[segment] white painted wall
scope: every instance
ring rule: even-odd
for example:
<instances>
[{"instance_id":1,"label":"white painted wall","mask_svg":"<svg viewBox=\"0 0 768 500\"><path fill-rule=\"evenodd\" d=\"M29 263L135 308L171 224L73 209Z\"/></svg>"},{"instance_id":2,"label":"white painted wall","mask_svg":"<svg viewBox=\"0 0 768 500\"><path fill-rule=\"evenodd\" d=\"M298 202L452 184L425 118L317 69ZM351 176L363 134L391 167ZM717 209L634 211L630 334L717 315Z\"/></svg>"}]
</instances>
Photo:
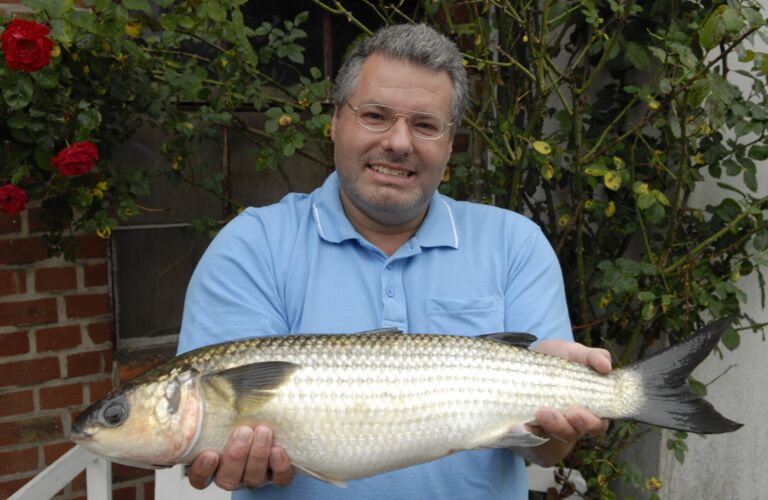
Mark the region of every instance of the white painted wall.
<instances>
[{"instance_id":1,"label":"white painted wall","mask_svg":"<svg viewBox=\"0 0 768 500\"><path fill-rule=\"evenodd\" d=\"M659 476L664 486L660 493L665 500L718 499L756 500L768 498L768 409L768 388L765 384L768 379L768 342L764 341L762 333L742 332L740 348L731 353L724 349L724 357L711 356L693 373L697 379L706 383L719 375L731 365L738 365L709 387L708 399L725 415L744 424L743 428L732 434L710 436L706 438L691 436L687 441L689 448L684 465L679 464L665 448L667 433L662 434L659 461ZM757 322L768 322L768 313L761 308L758 281L754 276L743 277L740 284L750 298L745 310ZM724 194L712 181L696 190L695 204L702 207L709 203L716 203ZM768 161L757 166L761 197L768 194ZM761 43L756 46L762 52L768 52L766 45ZM768 0L760 0L764 10L768 7ZM734 68L735 60L728 64Z\"/></svg>"}]
</instances>

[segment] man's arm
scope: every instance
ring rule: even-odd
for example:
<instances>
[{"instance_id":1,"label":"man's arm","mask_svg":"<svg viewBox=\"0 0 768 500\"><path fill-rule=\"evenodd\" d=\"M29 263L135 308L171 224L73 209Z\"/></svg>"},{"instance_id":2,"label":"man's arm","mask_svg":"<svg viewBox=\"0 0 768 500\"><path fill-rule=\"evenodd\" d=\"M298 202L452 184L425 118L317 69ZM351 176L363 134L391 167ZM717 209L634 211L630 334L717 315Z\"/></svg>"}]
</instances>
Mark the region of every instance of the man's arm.
<instances>
[{"instance_id":1,"label":"man's arm","mask_svg":"<svg viewBox=\"0 0 768 500\"><path fill-rule=\"evenodd\" d=\"M550 408L541 408L536 415L538 426L544 434L551 438L548 442L533 448L515 448L516 452L525 458L542 466L550 466L556 464L570 452L576 441L585 435L598 435L604 433L608 426L608 421L600 418L583 408L571 408L563 414ZM533 350L590 366L600 373L606 374L611 371L611 357L606 349L590 348L578 343L559 340L541 341Z\"/></svg>"}]
</instances>

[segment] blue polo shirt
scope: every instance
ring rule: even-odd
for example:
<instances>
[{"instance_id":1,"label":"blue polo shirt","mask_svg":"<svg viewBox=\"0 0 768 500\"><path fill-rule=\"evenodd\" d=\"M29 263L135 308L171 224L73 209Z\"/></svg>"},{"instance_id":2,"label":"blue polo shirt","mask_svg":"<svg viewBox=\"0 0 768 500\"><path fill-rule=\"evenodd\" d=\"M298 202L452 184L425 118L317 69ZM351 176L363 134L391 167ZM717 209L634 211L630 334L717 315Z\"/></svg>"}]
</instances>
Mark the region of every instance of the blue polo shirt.
<instances>
[{"instance_id":1,"label":"blue polo shirt","mask_svg":"<svg viewBox=\"0 0 768 500\"><path fill-rule=\"evenodd\" d=\"M390 257L364 239L347 220L340 201L338 176L333 172L321 187L309 194L289 194L275 205L247 209L220 231L199 262L187 289L179 348L179 353L209 344L262 335L355 332L393 326L406 332L475 335L505 331L531 332L540 339L572 339L560 268L553 250L536 224L518 214L494 207L457 201L437 193L432 197L425 220L412 238ZM439 460L348 483L345 490L298 474L286 489L272 486L235 492L233 498L286 499L528 499L523 460L507 449L461 452Z\"/></svg>"}]
</instances>

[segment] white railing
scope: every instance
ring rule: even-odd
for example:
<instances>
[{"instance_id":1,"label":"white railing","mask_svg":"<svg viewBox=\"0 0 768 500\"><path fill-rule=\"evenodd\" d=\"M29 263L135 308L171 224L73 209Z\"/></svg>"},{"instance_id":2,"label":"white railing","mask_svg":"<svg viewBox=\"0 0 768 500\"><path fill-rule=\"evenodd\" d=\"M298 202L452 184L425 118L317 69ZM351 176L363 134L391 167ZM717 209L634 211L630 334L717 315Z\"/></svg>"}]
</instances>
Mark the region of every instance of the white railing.
<instances>
[{"instance_id":1,"label":"white railing","mask_svg":"<svg viewBox=\"0 0 768 500\"><path fill-rule=\"evenodd\" d=\"M108 461L93 454L80 446L75 446L10 497L9 500L36 500L49 499L75 478L82 470L86 469L87 495L88 500L112 500L111 467ZM230 492L225 491L212 484L204 490L198 490L192 487L185 476L183 464L168 469L158 470L155 475L155 498L166 500L229 500L231 496ZM551 487L559 490L560 486L555 479L556 467L545 468L530 464L526 470L530 491L545 492ZM570 470L565 472L569 481L574 485L576 492L583 494L587 490L585 481L578 471Z\"/></svg>"},{"instance_id":2,"label":"white railing","mask_svg":"<svg viewBox=\"0 0 768 500\"><path fill-rule=\"evenodd\" d=\"M67 485L82 471L86 469L86 488L88 500L112 500L111 467L108 461L93 454L80 446L75 446L31 480L9 498L9 500L34 500L49 499Z\"/></svg>"}]
</instances>

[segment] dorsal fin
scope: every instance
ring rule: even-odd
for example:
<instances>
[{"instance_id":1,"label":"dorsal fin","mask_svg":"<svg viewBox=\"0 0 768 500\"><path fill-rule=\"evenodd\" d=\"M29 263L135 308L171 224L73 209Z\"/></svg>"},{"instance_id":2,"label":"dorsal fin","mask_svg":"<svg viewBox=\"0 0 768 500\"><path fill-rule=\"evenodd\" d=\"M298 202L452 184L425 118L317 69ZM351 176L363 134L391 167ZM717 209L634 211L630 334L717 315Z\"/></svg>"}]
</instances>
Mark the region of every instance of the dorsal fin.
<instances>
[{"instance_id":1,"label":"dorsal fin","mask_svg":"<svg viewBox=\"0 0 768 500\"><path fill-rule=\"evenodd\" d=\"M531 344L537 340L537 337L529 333L515 332L499 332L497 333L486 334L478 336L480 338L491 340L514 346L525 348L529 348Z\"/></svg>"},{"instance_id":2,"label":"dorsal fin","mask_svg":"<svg viewBox=\"0 0 768 500\"><path fill-rule=\"evenodd\" d=\"M376 335L397 334L402 334L403 332L399 329L395 327L389 327L385 328L382 328L356 332L355 335Z\"/></svg>"}]
</instances>

